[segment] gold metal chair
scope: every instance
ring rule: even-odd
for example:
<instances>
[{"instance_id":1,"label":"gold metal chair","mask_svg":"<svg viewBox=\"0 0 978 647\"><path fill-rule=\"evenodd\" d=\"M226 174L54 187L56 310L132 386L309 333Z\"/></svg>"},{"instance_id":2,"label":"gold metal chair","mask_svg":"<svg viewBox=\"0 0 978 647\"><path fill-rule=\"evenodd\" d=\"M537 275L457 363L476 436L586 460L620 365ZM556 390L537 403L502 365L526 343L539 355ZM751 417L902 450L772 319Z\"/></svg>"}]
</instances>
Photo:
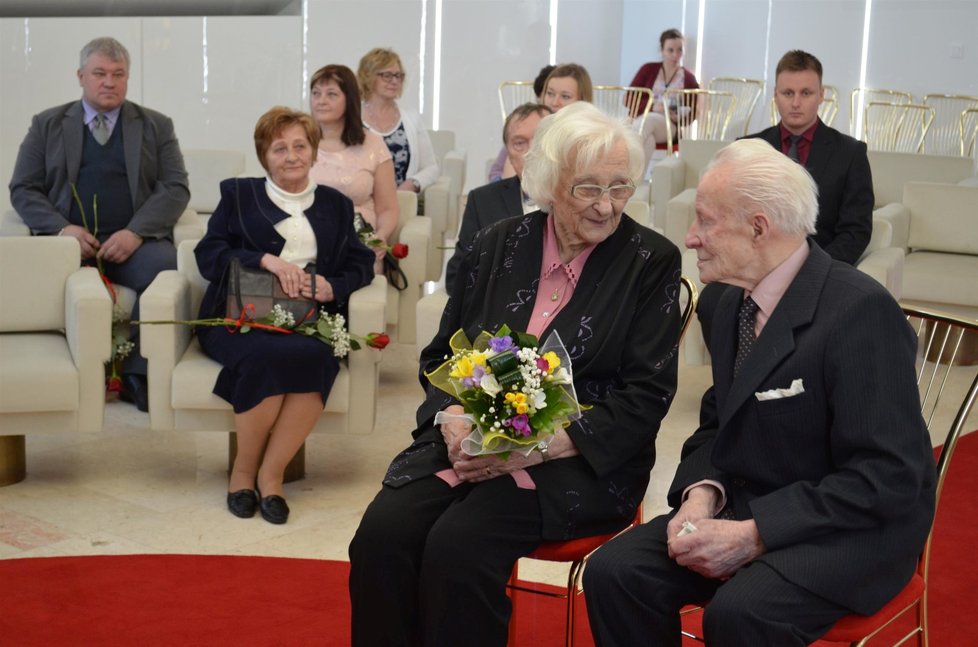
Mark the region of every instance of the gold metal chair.
<instances>
[{"instance_id":1,"label":"gold metal chair","mask_svg":"<svg viewBox=\"0 0 978 647\"><path fill-rule=\"evenodd\" d=\"M669 108L669 115L675 117L675 121L671 118L666 118L667 150L675 153L679 139L711 140L718 141L723 140L732 116L736 108L737 100L733 93L699 89L668 89L663 96L664 105Z\"/></svg>"},{"instance_id":2,"label":"gold metal chair","mask_svg":"<svg viewBox=\"0 0 978 647\"><path fill-rule=\"evenodd\" d=\"M536 101L536 95L534 94L533 81L502 81L498 87L498 94L503 121L517 107L525 103Z\"/></svg>"},{"instance_id":3,"label":"gold metal chair","mask_svg":"<svg viewBox=\"0 0 978 647\"><path fill-rule=\"evenodd\" d=\"M978 138L978 108L972 108L963 111L960 117L959 124L960 144L961 156L966 157L971 157L975 155L976 151L976 138Z\"/></svg>"},{"instance_id":4,"label":"gold metal chair","mask_svg":"<svg viewBox=\"0 0 978 647\"><path fill-rule=\"evenodd\" d=\"M923 104L930 106L935 109L935 118L927 134L923 152L930 154L947 155L961 155L960 136L960 121L962 112L968 109L978 109L978 97L974 96L937 94L924 95Z\"/></svg>"},{"instance_id":5,"label":"gold metal chair","mask_svg":"<svg viewBox=\"0 0 978 647\"><path fill-rule=\"evenodd\" d=\"M863 139L870 150L917 153L922 152L924 141L935 116L933 107L917 104L899 104L871 102L865 107L863 125Z\"/></svg>"},{"instance_id":6,"label":"gold metal chair","mask_svg":"<svg viewBox=\"0 0 978 647\"><path fill-rule=\"evenodd\" d=\"M752 79L732 77L717 77L710 80L707 85L708 90L732 93L736 98L736 108L731 116L731 122L728 127L726 136L732 139L747 135L749 131L751 119L757 103L763 92L764 86L763 81Z\"/></svg>"},{"instance_id":7,"label":"gold metal chair","mask_svg":"<svg viewBox=\"0 0 978 647\"><path fill-rule=\"evenodd\" d=\"M900 104L909 104L913 101L911 93L902 91L883 89L861 88L855 88L850 93L849 133L857 139L862 139L863 132L857 125L857 116L863 115L865 106L872 102Z\"/></svg>"},{"instance_id":8,"label":"gold metal chair","mask_svg":"<svg viewBox=\"0 0 978 647\"><path fill-rule=\"evenodd\" d=\"M518 563L514 567L508 586L511 591L519 591L558 598L566 600L565 646L570 647L574 646L574 637L576 598L582 591L580 581L585 564L591 553L620 533L609 534L587 537L566 541L554 541L543 544L526 557L533 559L554 562L571 562L566 589L561 592L552 592L535 586L531 583L518 578ZM697 290L695 282L683 275L680 282L681 326L677 343L678 348L692 320L697 301ZM509 627L509 647L515 646L516 628L515 613L517 602L515 594L511 594L513 611ZM640 504L633 519L623 532L642 523L642 505Z\"/></svg>"},{"instance_id":9,"label":"gold metal chair","mask_svg":"<svg viewBox=\"0 0 978 647\"><path fill-rule=\"evenodd\" d=\"M921 401L921 411L928 428L949 426L937 464L937 509L953 455L967 419L978 398L978 363L961 367L963 357L978 334L978 319L969 319L909 304L902 304L903 310L917 334L918 342L917 379ZM846 643L854 647L862 647L898 619L913 613L914 626L893 644L898 647L914 637L919 647L928 647L927 591L933 526L921 554L917 570L908 584L878 612L870 616L852 614L842 617L820 641ZM701 637L684 630L682 635L702 642ZM701 612L702 606L684 610L683 615Z\"/></svg>"},{"instance_id":10,"label":"gold metal chair","mask_svg":"<svg viewBox=\"0 0 978 647\"><path fill-rule=\"evenodd\" d=\"M637 131L641 132L648 114L654 102L654 96L651 89L643 87L636 87L605 85L595 85L593 89L593 104L607 114L631 123Z\"/></svg>"}]
</instances>

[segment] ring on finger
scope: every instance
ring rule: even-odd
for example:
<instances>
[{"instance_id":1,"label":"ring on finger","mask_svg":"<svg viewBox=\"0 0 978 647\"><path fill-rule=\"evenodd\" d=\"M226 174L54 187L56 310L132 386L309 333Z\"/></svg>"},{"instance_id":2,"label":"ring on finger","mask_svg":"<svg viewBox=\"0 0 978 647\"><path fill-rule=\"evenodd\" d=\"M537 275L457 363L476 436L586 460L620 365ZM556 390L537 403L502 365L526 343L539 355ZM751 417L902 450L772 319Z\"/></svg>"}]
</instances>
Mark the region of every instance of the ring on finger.
<instances>
[{"instance_id":1,"label":"ring on finger","mask_svg":"<svg viewBox=\"0 0 978 647\"><path fill-rule=\"evenodd\" d=\"M488 466L485 470L486 476L490 476L491 474L491 470Z\"/></svg>"}]
</instances>

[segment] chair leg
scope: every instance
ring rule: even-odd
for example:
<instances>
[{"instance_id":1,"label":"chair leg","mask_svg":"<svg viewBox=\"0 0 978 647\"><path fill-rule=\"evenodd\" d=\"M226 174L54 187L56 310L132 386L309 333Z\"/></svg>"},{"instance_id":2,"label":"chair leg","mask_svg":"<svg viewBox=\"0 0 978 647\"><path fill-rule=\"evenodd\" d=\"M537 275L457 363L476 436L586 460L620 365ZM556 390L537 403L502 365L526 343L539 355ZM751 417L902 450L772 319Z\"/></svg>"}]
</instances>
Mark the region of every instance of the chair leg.
<instances>
[{"instance_id":1,"label":"chair leg","mask_svg":"<svg viewBox=\"0 0 978 647\"><path fill-rule=\"evenodd\" d=\"M577 592L584 563L583 559L572 563L568 577L567 600L567 610L565 634L565 647L573 647L575 640L575 613Z\"/></svg>"},{"instance_id":2,"label":"chair leg","mask_svg":"<svg viewBox=\"0 0 978 647\"><path fill-rule=\"evenodd\" d=\"M26 478L26 443L24 435L15 435L13 436L0 436L0 487L17 483Z\"/></svg>"},{"instance_id":3,"label":"chair leg","mask_svg":"<svg viewBox=\"0 0 978 647\"><path fill-rule=\"evenodd\" d=\"M517 623L517 596L519 591L514 588L510 588L511 608L511 614L508 631L508 647L516 647ZM518 561L514 566L508 585L510 587L517 585L518 575Z\"/></svg>"}]
</instances>

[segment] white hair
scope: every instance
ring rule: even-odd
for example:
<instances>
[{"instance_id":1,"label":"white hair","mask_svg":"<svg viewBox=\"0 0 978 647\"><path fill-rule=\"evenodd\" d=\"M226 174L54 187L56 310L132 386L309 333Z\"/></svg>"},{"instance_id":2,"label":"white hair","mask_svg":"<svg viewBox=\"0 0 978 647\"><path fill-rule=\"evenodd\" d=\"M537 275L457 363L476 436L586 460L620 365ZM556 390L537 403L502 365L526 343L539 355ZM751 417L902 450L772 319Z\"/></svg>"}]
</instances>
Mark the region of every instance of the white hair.
<instances>
[{"instance_id":1,"label":"white hair","mask_svg":"<svg viewBox=\"0 0 978 647\"><path fill-rule=\"evenodd\" d=\"M633 183L638 184L646 166L643 148L634 130L623 122L609 116L588 102L579 101L569 105L557 112L542 119L526 158L522 180L522 188L544 212L549 212L562 172L569 170L576 173L593 165L596 161L610 153L619 142L624 142L628 151L628 173ZM576 153L575 168L570 170L569 162L572 153Z\"/></svg>"},{"instance_id":2,"label":"white hair","mask_svg":"<svg viewBox=\"0 0 978 647\"><path fill-rule=\"evenodd\" d=\"M704 169L703 175L721 166L728 174L729 184L728 189L734 198L728 207L735 216L745 218L756 212L764 213L775 228L785 234L805 236L815 233L815 224L818 211L818 187L812 177L803 167L761 139L751 138L736 141L722 148Z\"/></svg>"}]
</instances>

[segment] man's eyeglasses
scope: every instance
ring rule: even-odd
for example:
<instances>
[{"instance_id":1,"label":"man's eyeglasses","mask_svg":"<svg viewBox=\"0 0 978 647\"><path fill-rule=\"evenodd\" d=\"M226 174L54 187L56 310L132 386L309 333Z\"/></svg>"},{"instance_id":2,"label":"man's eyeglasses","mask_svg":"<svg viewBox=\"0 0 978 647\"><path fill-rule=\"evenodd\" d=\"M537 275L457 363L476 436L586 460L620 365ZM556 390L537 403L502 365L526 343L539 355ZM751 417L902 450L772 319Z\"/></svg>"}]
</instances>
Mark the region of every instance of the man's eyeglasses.
<instances>
[{"instance_id":1,"label":"man's eyeglasses","mask_svg":"<svg viewBox=\"0 0 978 647\"><path fill-rule=\"evenodd\" d=\"M597 201L607 192L611 200L618 201L623 201L628 199L635 193L635 187L630 184L621 184L605 187L593 184L578 184L571 187L570 192L574 197L582 200Z\"/></svg>"},{"instance_id":2,"label":"man's eyeglasses","mask_svg":"<svg viewBox=\"0 0 978 647\"><path fill-rule=\"evenodd\" d=\"M403 81L406 75L402 72L394 72L386 71L384 72L378 72L377 76L381 77L385 82L389 82L395 80L399 81Z\"/></svg>"}]
</instances>

